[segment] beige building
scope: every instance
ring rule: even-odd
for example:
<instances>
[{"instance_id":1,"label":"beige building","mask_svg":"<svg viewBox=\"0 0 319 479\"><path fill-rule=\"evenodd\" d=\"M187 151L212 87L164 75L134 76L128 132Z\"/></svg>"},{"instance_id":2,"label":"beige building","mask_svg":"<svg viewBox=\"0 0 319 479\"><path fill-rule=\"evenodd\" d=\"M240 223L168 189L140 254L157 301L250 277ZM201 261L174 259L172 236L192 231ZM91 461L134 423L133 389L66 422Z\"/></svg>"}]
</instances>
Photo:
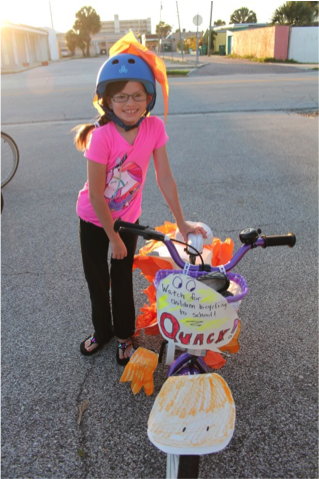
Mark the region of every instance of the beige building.
<instances>
[{"instance_id":1,"label":"beige building","mask_svg":"<svg viewBox=\"0 0 319 479\"><path fill-rule=\"evenodd\" d=\"M99 33L105 35L116 33L126 33L131 30L133 31L136 36L148 33L151 33L151 18L134 20L120 20L118 15L115 15L113 21L101 21L102 27Z\"/></svg>"},{"instance_id":2,"label":"beige building","mask_svg":"<svg viewBox=\"0 0 319 479\"><path fill-rule=\"evenodd\" d=\"M92 48L93 54L108 54L109 50L114 43L131 30L132 30L137 38L144 34L151 32L151 18L132 20L120 20L118 15L115 15L113 21L101 21L102 27L98 33L92 37Z\"/></svg>"},{"instance_id":3,"label":"beige building","mask_svg":"<svg viewBox=\"0 0 319 479\"><path fill-rule=\"evenodd\" d=\"M136 37L140 39L143 34L151 33L151 18L131 20L120 20L118 15L115 15L113 21L101 21L101 30L96 34L91 37L90 55L108 54L111 47L115 43L123 36L131 30L132 30ZM64 33L63 33L57 35L60 48L65 46L65 42ZM81 49L76 49L75 56L81 56L82 54Z\"/></svg>"}]
</instances>

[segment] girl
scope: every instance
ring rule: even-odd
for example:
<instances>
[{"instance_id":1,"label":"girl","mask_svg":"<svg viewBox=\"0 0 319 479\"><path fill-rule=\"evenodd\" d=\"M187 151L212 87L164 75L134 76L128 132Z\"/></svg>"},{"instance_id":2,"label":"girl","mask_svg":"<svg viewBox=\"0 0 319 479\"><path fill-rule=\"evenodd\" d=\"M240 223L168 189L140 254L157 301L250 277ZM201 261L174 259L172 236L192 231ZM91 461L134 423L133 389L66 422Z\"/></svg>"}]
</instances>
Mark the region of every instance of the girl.
<instances>
[{"instance_id":1,"label":"girl","mask_svg":"<svg viewBox=\"0 0 319 479\"><path fill-rule=\"evenodd\" d=\"M184 238L191 232L206 234L201 228L196 228L185 222L179 200L176 184L170 168L165 145L168 139L163 121L156 117L148 116L156 102L156 88L154 74L147 62L138 55L122 53L112 57L104 63L98 74L96 91L97 105L102 114L96 124L79 126L75 140L77 148L85 151L84 155L87 159L88 180L78 195L77 212L80 219L80 242L85 276L88 284L92 307L92 318L94 333L81 343L80 350L85 356L94 354L115 335L118 342L116 358L119 364L126 365L134 350L131 339L135 329L135 313L133 296L132 269L137 240L135 236L115 233L113 229L114 220L119 217L126 221L137 222L141 212L142 192L151 156L153 155L157 182ZM114 330L113 334L109 293L110 280L112 287L112 295L111 299ZM108 267L108 252L109 246L111 251L110 274Z\"/></svg>"}]
</instances>

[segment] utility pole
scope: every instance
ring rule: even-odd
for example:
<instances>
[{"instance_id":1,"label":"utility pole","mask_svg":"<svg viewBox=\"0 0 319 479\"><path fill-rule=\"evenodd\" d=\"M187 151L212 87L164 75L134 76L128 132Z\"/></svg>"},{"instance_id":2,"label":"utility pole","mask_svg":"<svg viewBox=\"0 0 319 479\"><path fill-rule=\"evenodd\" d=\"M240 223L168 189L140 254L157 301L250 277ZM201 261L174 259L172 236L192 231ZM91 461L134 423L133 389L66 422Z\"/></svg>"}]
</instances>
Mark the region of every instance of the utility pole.
<instances>
[{"instance_id":1,"label":"utility pole","mask_svg":"<svg viewBox=\"0 0 319 479\"><path fill-rule=\"evenodd\" d=\"M49 1L50 16L51 20L51 25L53 30L54 30L53 21L51 6L51 2Z\"/></svg>"},{"instance_id":2,"label":"utility pole","mask_svg":"<svg viewBox=\"0 0 319 479\"><path fill-rule=\"evenodd\" d=\"M181 52L182 56L182 61L183 59L183 42L181 28L180 24L180 20L178 6L178 2L176 1L177 14L179 27L180 37Z\"/></svg>"},{"instance_id":3,"label":"utility pole","mask_svg":"<svg viewBox=\"0 0 319 479\"><path fill-rule=\"evenodd\" d=\"M196 66L198 66L198 53L199 49L198 44L198 23L197 25L196 40Z\"/></svg>"},{"instance_id":4,"label":"utility pole","mask_svg":"<svg viewBox=\"0 0 319 479\"><path fill-rule=\"evenodd\" d=\"M160 48L161 32L161 15L162 5L162 1L160 1L160 18L159 25L158 42L158 54L160 57L161 46Z\"/></svg>"},{"instance_id":5,"label":"utility pole","mask_svg":"<svg viewBox=\"0 0 319 479\"><path fill-rule=\"evenodd\" d=\"M210 56L211 44L211 33L212 17L213 5L213 1L211 1L211 5L210 18L209 33L208 42L208 56Z\"/></svg>"}]
</instances>

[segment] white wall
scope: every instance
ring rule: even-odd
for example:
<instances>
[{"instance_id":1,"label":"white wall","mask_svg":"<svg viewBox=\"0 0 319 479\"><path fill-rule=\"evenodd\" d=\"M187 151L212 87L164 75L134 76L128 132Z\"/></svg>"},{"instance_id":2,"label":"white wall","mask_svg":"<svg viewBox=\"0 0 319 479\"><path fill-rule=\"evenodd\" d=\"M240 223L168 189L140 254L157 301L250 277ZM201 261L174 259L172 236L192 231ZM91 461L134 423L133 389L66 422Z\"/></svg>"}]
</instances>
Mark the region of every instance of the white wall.
<instances>
[{"instance_id":1,"label":"white wall","mask_svg":"<svg viewBox=\"0 0 319 479\"><path fill-rule=\"evenodd\" d=\"M319 27L292 27L290 31L290 35L288 55L288 59L297 61L303 63L318 63L319 60L318 55L318 33Z\"/></svg>"},{"instance_id":2,"label":"white wall","mask_svg":"<svg viewBox=\"0 0 319 479\"><path fill-rule=\"evenodd\" d=\"M59 53L57 39L55 30L54 30L50 28L45 28L45 29L48 33L48 40L50 55L50 60L59 60Z\"/></svg>"},{"instance_id":3,"label":"white wall","mask_svg":"<svg viewBox=\"0 0 319 479\"><path fill-rule=\"evenodd\" d=\"M46 61L50 60L49 55L50 57L49 50L48 39L43 36L39 36L39 40L38 44L39 48L39 57L40 61Z\"/></svg>"},{"instance_id":4,"label":"white wall","mask_svg":"<svg viewBox=\"0 0 319 479\"><path fill-rule=\"evenodd\" d=\"M231 55L233 52L233 32L231 31L227 31L226 34L226 55ZM231 41L231 51L227 51L229 50L228 45L229 47L229 38L231 38L230 43Z\"/></svg>"}]
</instances>

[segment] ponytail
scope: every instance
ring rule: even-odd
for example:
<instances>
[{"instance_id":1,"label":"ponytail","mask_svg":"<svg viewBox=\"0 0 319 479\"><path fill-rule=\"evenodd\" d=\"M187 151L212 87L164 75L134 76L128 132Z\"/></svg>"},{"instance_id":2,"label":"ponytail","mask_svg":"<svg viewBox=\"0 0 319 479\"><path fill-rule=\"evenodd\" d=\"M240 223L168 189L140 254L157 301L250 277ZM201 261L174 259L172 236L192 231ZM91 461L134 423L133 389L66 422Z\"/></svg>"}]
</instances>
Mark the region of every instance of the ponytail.
<instances>
[{"instance_id":1,"label":"ponytail","mask_svg":"<svg viewBox=\"0 0 319 479\"><path fill-rule=\"evenodd\" d=\"M110 120L105 112L97 122L91 124L79 125L71 131L76 131L76 135L74 140L76 147L79 151L84 151L87 147L87 145L91 131L96 127L100 127L106 125ZM102 104L107 105L107 98L111 97L115 94L120 92L124 89L128 82L129 81L115 81L117 82L112 82L107 85L102 98Z\"/></svg>"},{"instance_id":2,"label":"ponytail","mask_svg":"<svg viewBox=\"0 0 319 479\"><path fill-rule=\"evenodd\" d=\"M100 127L105 125L110 121L107 116L105 113L104 115L100 117L98 121L93 124L85 124L79 125L72 130L76 131L75 140L74 140L76 147L79 151L83 151L86 149L90 133L96 127Z\"/></svg>"}]
</instances>

